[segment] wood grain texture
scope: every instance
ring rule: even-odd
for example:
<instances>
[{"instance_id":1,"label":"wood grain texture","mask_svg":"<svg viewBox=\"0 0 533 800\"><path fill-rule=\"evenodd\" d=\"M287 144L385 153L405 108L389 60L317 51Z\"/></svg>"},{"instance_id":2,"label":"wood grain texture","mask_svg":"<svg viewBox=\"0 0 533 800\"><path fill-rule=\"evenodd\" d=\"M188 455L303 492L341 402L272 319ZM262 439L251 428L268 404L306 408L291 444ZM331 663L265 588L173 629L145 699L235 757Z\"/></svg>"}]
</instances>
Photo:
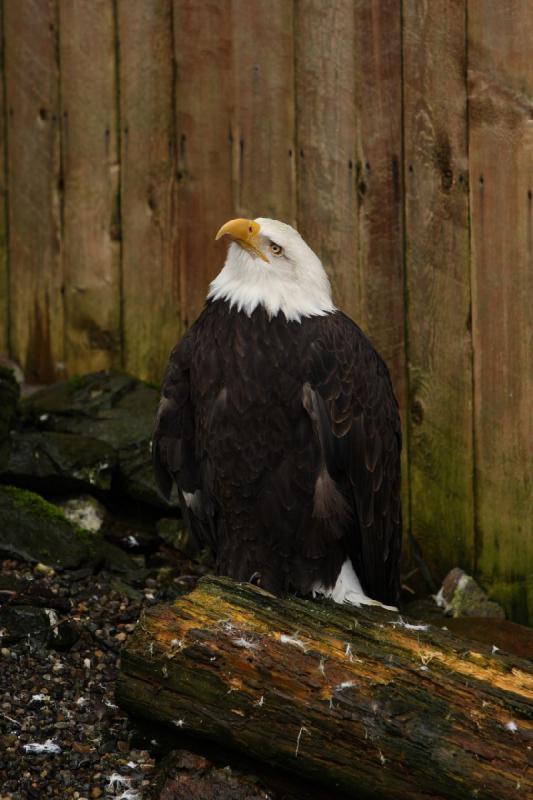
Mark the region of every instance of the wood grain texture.
<instances>
[{"instance_id":1,"label":"wood grain texture","mask_svg":"<svg viewBox=\"0 0 533 800\"><path fill-rule=\"evenodd\" d=\"M191 594L180 597L174 605L146 609L122 655L116 700L134 715L173 726L177 736L184 733L203 736L310 779L329 789L328 797L348 796L371 800L462 800L527 797L533 790L533 764L528 747L533 730L533 676L530 663L515 656L491 653L490 645L474 644L427 625L405 622L397 615L374 609L354 609L292 598L279 599L248 584L213 578L203 579Z\"/></svg>"},{"instance_id":2,"label":"wood grain texture","mask_svg":"<svg viewBox=\"0 0 533 800\"><path fill-rule=\"evenodd\" d=\"M531 477L533 464L532 398L531 301L533 290L533 61L530 50L533 39L533 16L529 0L503 0L498 3L469 3L469 142L471 179L474 375L478 558L477 565L480 577L517 621L533 618L533 554Z\"/></svg>"},{"instance_id":3,"label":"wood grain texture","mask_svg":"<svg viewBox=\"0 0 533 800\"><path fill-rule=\"evenodd\" d=\"M360 303L357 273L358 241L356 171L356 147L355 60L354 47L355 25L353 0L343 0L327 4L320 0L299 0L295 7L296 107L298 183L298 230L320 257L332 282L334 300L339 307L355 319L359 317Z\"/></svg>"},{"instance_id":4,"label":"wood grain texture","mask_svg":"<svg viewBox=\"0 0 533 800\"><path fill-rule=\"evenodd\" d=\"M404 43L405 197L410 415L409 453L412 531L438 584L452 567L459 564L470 573L475 563L473 477L472 369L467 130L465 0L439 0L429 3L424 0L408 0L404 5L403 27Z\"/></svg>"},{"instance_id":5,"label":"wood grain texture","mask_svg":"<svg viewBox=\"0 0 533 800\"><path fill-rule=\"evenodd\" d=\"M402 63L401 6L394 0L354 0L354 71L356 114L356 155L353 174L356 201L357 249L357 264L352 279L358 285L359 305L357 321L369 336L389 368L401 414L403 439L402 462L402 497L404 528L409 524L408 458L407 437L407 397L406 374L402 206Z\"/></svg>"},{"instance_id":6,"label":"wood grain texture","mask_svg":"<svg viewBox=\"0 0 533 800\"><path fill-rule=\"evenodd\" d=\"M357 276L360 299L359 320L389 367L402 412L406 406L404 322L404 295L402 217L402 104L401 68L402 58L401 35L401 9L396 0L355 0L355 76L357 119L357 157L354 176L357 200L358 247L357 256Z\"/></svg>"},{"instance_id":7,"label":"wood grain texture","mask_svg":"<svg viewBox=\"0 0 533 800\"><path fill-rule=\"evenodd\" d=\"M238 216L254 218L260 216L276 218L293 225L296 215L294 128L294 91L293 16L294 4L281 0L266 3L261 0L234 0L232 8L234 99L232 128L235 208Z\"/></svg>"},{"instance_id":8,"label":"wood grain texture","mask_svg":"<svg viewBox=\"0 0 533 800\"><path fill-rule=\"evenodd\" d=\"M6 90L8 114L8 135L10 286L10 335L12 355L23 366L28 380L46 382L56 379L64 373L64 344L61 248L59 95L56 0L28 0L22 4L14 0L6 0L4 6Z\"/></svg>"},{"instance_id":9,"label":"wood grain texture","mask_svg":"<svg viewBox=\"0 0 533 800\"><path fill-rule=\"evenodd\" d=\"M89 3L59 3L62 128L62 162L64 181L63 237L62 257L65 286L65 362L69 374L98 370L120 365L120 252L118 210L119 167L118 162L114 16L112 0L93 0Z\"/></svg>"},{"instance_id":10,"label":"wood grain texture","mask_svg":"<svg viewBox=\"0 0 533 800\"><path fill-rule=\"evenodd\" d=\"M118 0L118 13L120 80L122 257L124 368L135 375L156 381L160 380L170 351L179 335L179 287L178 283L176 141L175 135L172 6L170 0L158 0L148 3L138 0Z\"/></svg>"},{"instance_id":11,"label":"wood grain texture","mask_svg":"<svg viewBox=\"0 0 533 800\"><path fill-rule=\"evenodd\" d=\"M3 19L3 9L0 3L0 41L2 45L0 56L0 356L8 356L10 350L9 343L9 285L8 262L7 205L7 145L6 141L7 119L7 113L5 93L5 66L4 62L5 56L3 45L4 40Z\"/></svg>"},{"instance_id":12,"label":"wood grain texture","mask_svg":"<svg viewBox=\"0 0 533 800\"><path fill-rule=\"evenodd\" d=\"M191 0L174 0L174 35L177 66L177 96L179 187L179 225L180 301L182 326L187 327L196 319L204 305L207 287L223 265L226 248L223 242L215 243L215 236L219 227L234 215L232 187L233 161L231 114L233 100L232 59L233 50L232 23L232 4L227 0L205 0L201 3Z\"/></svg>"}]
</instances>

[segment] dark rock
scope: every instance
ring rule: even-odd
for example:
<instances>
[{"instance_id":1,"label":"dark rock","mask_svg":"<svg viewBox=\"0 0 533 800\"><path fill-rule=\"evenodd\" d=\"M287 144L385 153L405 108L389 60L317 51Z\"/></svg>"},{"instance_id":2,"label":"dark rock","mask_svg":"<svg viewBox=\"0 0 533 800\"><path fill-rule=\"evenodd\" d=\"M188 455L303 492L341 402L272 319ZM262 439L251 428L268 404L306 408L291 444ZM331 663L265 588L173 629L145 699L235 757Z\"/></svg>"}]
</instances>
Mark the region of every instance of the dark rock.
<instances>
[{"instance_id":1,"label":"dark rock","mask_svg":"<svg viewBox=\"0 0 533 800\"><path fill-rule=\"evenodd\" d=\"M85 437L103 443L115 453L116 462L115 475L117 488L136 501L153 505L159 508L175 508L178 504L176 499L168 503L158 491L151 466L150 443L159 396L157 389L129 376L112 371L105 371L66 381L42 389L23 402L25 429L37 429Z\"/></svg>"},{"instance_id":2,"label":"dark rock","mask_svg":"<svg viewBox=\"0 0 533 800\"><path fill-rule=\"evenodd\" d=\"M35 422L40 421L46 424L53 424L56 417L60 419L70 415L74 431L71 427L72 432L80 432L76 429L76 422L85 417L89 419L96 415L101 415L113 408L119 398L136 384L135 378L113 371L104 371L81 377L76 376L43 388L33 394L24 403L24 414L33 417Z\"/></svg>"},{"instance_id":3,"label":"dark rock","mask_svg":"<svg viewBox=\"0 0 533 800\"><path fill-rule=\"evenodd\" d=\"M10 600L10 605L26 605L44 608L50 608L63 613L68 613L71 609L71 603L68 598L60 596L52 591L40 581L27 582L14 594Z\"/></svg>"},{"instance_id":4,"label":"dark rock","mask_svg":"<svg viewBox=\"0 0 533 800\"><path fill-rule=\"evenodd\" d=\"M2 633L1 641L3 645L9 645L29 637L32 644L45 645L53 635L53 628L59 621L54 611L30 606L12 606L0 608L0 629Z\"/></svg>"},{"instance_id":5,"label":"dark rock","mask_svg":"<svg viewBox=\"0 0 533 800\"><path fill-rule=\"evenodd\" d=\"M124 573L128 575L137 575L139 572L139 568L135 561L126 553L116 546L96 536L92 536L95 540L91 557L91 561L97 569L106 569L115 572Z\"/></svg>"},{"instance_id":6,"label":"dark rock","mask_svg":"<svg viewBox=\"0 0 533 800\"><path fill-rule=\"evenodd\" d=\"M163 518L158 521L157 526L157 533L165 543L170 545L176 550L189 558L194 558L198 553L198 547L186 529L181 519L171 518Z\"/></svg>"},{"instance_id":7,"label":"dark rock","mask_svg":"<svg viewBox=\"0 0 533 800\"><path fill-rule=\"evenodd\" d=\"M49 638L48 645L55 650L62 651L69 650L80 638L82 631L81 626L74 621L70 620L62 620L55 630L55 635Z\"/></svg>"},{"instance_id":8,"label":"dark rock","mask_svg":"<svg viewBox=\"0 0 533 800\"><path fill-rule=\"evenodd\" d=\"M119 545L120 547L133 554L154 552L160 546L161 542L156 530L157 517L160 512L156 511L151 507L145 505L139 506L128 499L116 494L108 497L107 512L103 532L107 540Z\"/></svg>"},{"instance_id":9,"label":"dark rock","mask_svg":"<svg viewBox=\"0 0 533 800\"><path fill-rule=\"evenodd\" d=\"M10 450L10 431L17 414L20 391L19 385L12 370L4 366L0 366L0 471L4 470L9 460Z\"/></svg>"},{"instance_id":10,"label":"dark rock","mask_svg":"<svg viewBox=\"0 0 533 800\"><path fill-rule=\"evenodd\" d=\"M0 486L0 552L33 563L43 563L54 567L67 568L76 568L89 561L95 568L102 566L121 572L128 572L134 570L134 565L126 554L97 535L89 533L71 523L57 507L45 501L38 495L28 491L6 486Z\"/></svg>"},{"instance_id":11,"label":"dark rock","mask_svg":"<svg viewBox=\"0 0 533 800\"><path fill-rule=\"evenodd\" d=\"M39 432L24 431L12 434L10 458L1 476L4 481L15 483L23 483L35 489L53 492L63 492L69 489L74 491L96 489L108 490L111 486L111 480L116 461L116 454L108 445L94 438L66 433L49 431Z\"/></svg>"},{"instance_id":12,"label":"dark rock","mask_svg":"<svg viewBox=\"0 0 533 800\"><path fill-rule=\"evenodd\" d=\"M118 453L117 489L136 501L164 509L176 507L177 501L168 502L163 497L156 486L151 459L150 440L148 439L142 442L120 449Z\"/></svg>"}]
</instances>

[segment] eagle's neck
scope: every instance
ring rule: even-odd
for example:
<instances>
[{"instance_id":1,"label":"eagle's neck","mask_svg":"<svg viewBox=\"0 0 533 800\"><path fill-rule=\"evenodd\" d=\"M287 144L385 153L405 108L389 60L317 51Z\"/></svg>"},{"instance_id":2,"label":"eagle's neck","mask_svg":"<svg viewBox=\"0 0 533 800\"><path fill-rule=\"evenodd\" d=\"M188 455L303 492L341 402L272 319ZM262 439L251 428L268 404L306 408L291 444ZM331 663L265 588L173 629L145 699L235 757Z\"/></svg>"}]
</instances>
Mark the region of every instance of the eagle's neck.
<instances>
[{"instance_id":1,"label":"eagle's neck","mask_svg":"<svg viewBox=\"0 0 533 800\"><path fill-rule=\"evenodd\" d=\"M274 264L266 265L251 256L234 242L230 247L224 267L210 285L208 296L208 300L225 300L232 306L250 316L257 307L262 306L271 318L282 312L288 321L300 321L303 317L322 316L332 313L336 310L332 301L329 280L319 260L315 255L316 262L307 262L300 271L295 264L288 268L281 268Z\"/></svg>"}]
</instances>

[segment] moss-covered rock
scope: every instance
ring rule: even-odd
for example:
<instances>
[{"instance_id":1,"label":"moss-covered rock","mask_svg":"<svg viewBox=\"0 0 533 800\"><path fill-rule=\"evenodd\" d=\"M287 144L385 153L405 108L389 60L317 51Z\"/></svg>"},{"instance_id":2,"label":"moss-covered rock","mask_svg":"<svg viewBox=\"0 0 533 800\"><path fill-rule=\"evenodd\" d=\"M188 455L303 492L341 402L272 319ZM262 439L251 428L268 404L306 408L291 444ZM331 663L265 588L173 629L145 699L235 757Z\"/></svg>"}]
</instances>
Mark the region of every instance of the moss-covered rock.
<instances>
[{"instance_id":1,"label":"moss-covered rock","mask_svg":"<svg viewBox=\"0 0 533 800\"><path fill-rule=\"evenodd\" d=\"M97 535L88 532L70 522L58 508L35 493L9 486L0 486L0 553L34 563L41 563L58 568L76 568L83 564L102 566L121 572L133 571L135 567L129 556Z\"/></svg>"},{"instance_id":2,"label":"moss-covered rock","mask_svg":"<svg viewBox=\"0 0 533 800\"><path fill-rule=\"evenodd\" d=\"M82 376L75 376L69 379L44 387L27 398L23 405L25 415L33 417L34 421L48 422L53 425L55 417L62 418L70 416L75 428L76 418L91 417L104 414L115 406L118 400L138 382L134 378L124 374L109 370Z\"/></svg>"},{"instance_id":3,"label":"moss-covered rock","mask_svg":"<svg viewBox=\"0 0 533 800\"><path fill-rule=\"evenodd\" d=\"M489 598L477 583L472 576L468 575L461 569L456 567L447 574L439 591L435 598L437 605L445 609L445 613L453 617L489 617L503 619L505 614L501 606Z\"/></svg>"}]
</instances>

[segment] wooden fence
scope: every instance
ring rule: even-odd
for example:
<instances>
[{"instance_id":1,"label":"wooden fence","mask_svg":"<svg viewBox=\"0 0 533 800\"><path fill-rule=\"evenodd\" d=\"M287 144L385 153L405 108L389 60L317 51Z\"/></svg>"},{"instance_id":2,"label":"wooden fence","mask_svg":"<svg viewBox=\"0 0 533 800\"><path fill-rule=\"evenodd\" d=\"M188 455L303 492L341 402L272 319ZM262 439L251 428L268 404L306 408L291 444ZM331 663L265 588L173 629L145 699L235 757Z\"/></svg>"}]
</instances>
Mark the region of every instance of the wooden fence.
<instances>
[{"instance_id":1,"label":"wooden fence","mask_svg":"<svg viewBox=\"0 0 533 800\"><path fill-rule=\"evenodd\" d=\"M158 382L172 344L201 310L207 285L223 263L225 245L213 241L218 226L232 216L272 216L295 224L327 265L337 303L361 323L389 363L404 416L406 516L436 579L455 563L475 572L516 619L533 618L533 533L531 529L531 327L533 248L533 3L522 0L3 0L0 153L6 165L0 172L0 349L19 361L31 380L43 381L113 366Z\"/></svg>"}]
</instances>

